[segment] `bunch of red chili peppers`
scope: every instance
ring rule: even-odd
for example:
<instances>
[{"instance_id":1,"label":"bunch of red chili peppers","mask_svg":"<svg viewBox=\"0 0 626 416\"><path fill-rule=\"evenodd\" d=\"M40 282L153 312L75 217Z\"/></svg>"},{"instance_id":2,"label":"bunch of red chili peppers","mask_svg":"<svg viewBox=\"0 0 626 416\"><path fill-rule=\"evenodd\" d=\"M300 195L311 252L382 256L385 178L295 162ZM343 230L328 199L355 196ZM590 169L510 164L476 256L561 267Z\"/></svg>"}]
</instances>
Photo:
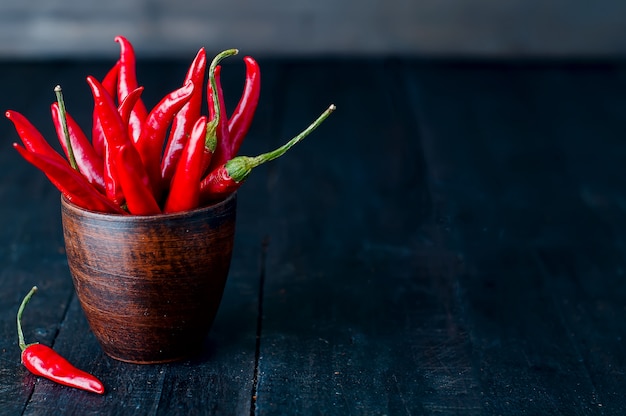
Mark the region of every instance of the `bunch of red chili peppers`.
<instances>
[{"instance_id":1,"label":"bunch of red chili peppers","mask_svg":"<svg viewBox=\"0 0 626 416\"><path fill-rule=\"evenodd\" d=\"M238 53L236 49L227 50L217 55L209 65L206 92L209 116L201 114L207 65L205 49L200 49L187 72L183 85L167 95L149 112L141 98L143 89L137 82L135 53L130 41L119 35L115 40L120 44L120 58L101 81L91 76L86 77L94 98L93 123L90 140L66 110L60 87L55 88L58 101L51 106L52 117L65 157L55 151L42 135L24 116L14 111L6 111L6 117L12 121L23 144L12 145L26 160L40 169L70 202L86 209L109 213L148 215L186 211L221 200L237 190L256 166L280 156L314 130L336 108L333 104L306 129L278 149L255 157L236 156L253 119L260 93L260 71L258 63L251 57L244 57L246 75L242 96L229 118L226 113L223 93L220 81L220 60Z\"/></svg>"}]
</instances>

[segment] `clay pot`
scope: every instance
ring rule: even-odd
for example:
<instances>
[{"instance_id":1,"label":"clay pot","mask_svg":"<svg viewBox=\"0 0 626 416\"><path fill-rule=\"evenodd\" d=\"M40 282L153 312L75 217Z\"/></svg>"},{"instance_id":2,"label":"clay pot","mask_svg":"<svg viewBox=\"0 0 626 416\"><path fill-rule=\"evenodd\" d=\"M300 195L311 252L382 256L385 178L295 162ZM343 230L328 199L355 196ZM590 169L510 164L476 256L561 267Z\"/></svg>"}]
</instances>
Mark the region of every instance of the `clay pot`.
<instances>
[{"instance_id":1,"label":"clay pot","mask_svg":"<svg viewBox=\"0 0 626 416\"><path fill-rule=\"evenodd\" d=\"M151 216L128 216L98 213L79 208L62 197L62 219L67 257L77 296L91 328L106 354L121 361L143 364L169 362L189 357L200 350L218 310L230 265L235 231L236 195L211 206L183 213Z\"/></svg>"}]
</instances>

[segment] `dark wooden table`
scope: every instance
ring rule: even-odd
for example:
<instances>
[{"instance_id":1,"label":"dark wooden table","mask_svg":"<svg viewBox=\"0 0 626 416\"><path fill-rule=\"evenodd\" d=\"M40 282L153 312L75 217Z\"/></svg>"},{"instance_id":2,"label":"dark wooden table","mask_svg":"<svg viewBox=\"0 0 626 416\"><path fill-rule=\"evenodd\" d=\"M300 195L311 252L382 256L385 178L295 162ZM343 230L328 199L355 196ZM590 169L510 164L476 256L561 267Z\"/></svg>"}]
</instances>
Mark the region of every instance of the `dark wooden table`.
<instances>
[{"instance_id":1,"label":"dark wooden table","mask_svg":"<svg viewBox=\"0 0 626 416\"><path fill-rule=\"evenodd\" d=\"M105 356L91 333L73 291L62 240L58 194L41 173L22 160L9 146L17 138L10 122L0 123L0 243L0 415L167 415L208 414L467 415L617 415L626 412L626 68L625 62L479 62L415 59L262 59L263 91L255 122L242 152L249 155L271 149L297 133L332 102L339 108L322 127L285 157L257 169L240 192L235 253L222 305L201 356L175 364L144 366L121 363ZM111 61L1 62L0 108L23 112L53 141L49 110L55 84L63 85L68 109L86 127L91 121L91 100L84 76L103 76ZM51 345L78 366L97 374L108 387L104 397L75 390L32 376L21 366L14 319L20 300L35 283L40 289L23 317L27 338ZM149 105L181 83L187 61L140 61L139 77L146 90L144 97ZM241 88L242 65L229 63L223 72L228 101L232 104Z\"/></svg>"}]
</instances>

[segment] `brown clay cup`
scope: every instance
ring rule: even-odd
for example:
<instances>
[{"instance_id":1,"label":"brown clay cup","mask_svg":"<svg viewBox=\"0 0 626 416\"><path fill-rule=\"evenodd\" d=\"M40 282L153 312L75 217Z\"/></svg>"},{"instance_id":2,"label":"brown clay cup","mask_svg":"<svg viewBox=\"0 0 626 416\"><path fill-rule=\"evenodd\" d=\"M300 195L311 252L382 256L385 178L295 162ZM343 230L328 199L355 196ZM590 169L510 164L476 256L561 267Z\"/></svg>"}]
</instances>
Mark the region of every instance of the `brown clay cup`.
<instances>
[{"instance_id":1,"label":"brown clay cup","mask_svg":"<svg viewBox=\"0 0 626 416\"><path fill-rule=\"evenodd\" d=\"M236 194L218 204L183 213L143 216L119 215L98 213L79 208L63 198L61 204L63 229L68 262L76 293L91 329L106 354L115 359L138 364L148 364L174 361L192 356L200 351L218 310L229 270L234 240L236 212Z\"/></svg>"}]
</instances>

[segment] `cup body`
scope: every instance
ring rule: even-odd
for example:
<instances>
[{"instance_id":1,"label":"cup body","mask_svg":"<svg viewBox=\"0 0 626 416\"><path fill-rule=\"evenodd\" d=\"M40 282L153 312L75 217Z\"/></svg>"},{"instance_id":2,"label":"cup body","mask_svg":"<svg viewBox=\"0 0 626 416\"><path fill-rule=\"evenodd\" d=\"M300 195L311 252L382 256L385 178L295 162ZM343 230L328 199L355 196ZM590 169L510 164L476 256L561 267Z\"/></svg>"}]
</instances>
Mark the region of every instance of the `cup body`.
<instances>
[{"instance_id":1,"label":"cup body","mask_svg":"<svg viewBox=\"0 0 626 416\"><path fill-rule=\"evenodd\" d=\"M169 362L189 357L200 350L218 310L229 270L234 240L236 213L236 194L212 206L182 213L144 216L106 214L89 211L76 206L63 198L61 205L64 237L68 263L76 293L91 329L106 354L121 361L143 364Z\"/></svg>"}]
</instances>

